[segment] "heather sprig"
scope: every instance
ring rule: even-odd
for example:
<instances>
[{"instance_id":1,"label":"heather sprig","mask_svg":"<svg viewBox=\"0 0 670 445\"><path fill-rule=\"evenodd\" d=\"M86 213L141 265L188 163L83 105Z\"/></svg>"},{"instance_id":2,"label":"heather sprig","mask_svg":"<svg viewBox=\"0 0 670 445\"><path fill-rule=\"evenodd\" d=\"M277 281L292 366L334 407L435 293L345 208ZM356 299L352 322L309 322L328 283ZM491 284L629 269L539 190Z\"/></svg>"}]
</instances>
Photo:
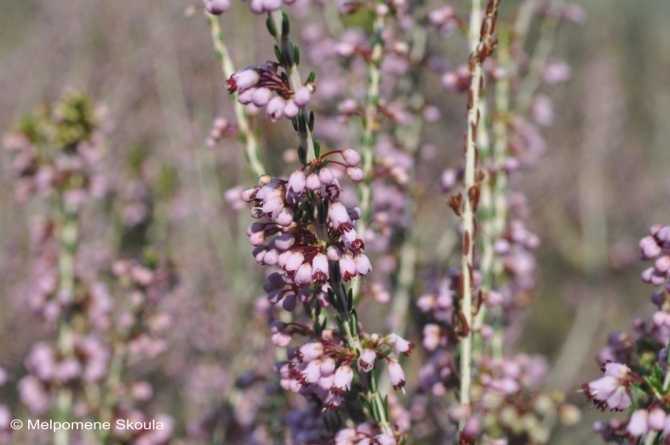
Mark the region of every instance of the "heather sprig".
<instances>
[{"instance_id":1,"label":"heather sprig","mask_svg":"<svg viewBox=\"0 0 670 445\"><path fill-rule=\"evenodd\" d=\"M670 421L668 399L670 392L670 375L668 371L668 345L670 341L670 305L669 301L670 289L668 274L670 267L670 226L655 225L650 228L650 234L642 239L639 244L641 260L654 262L653 266L646 268L641 275L642 280L656 288L650 298L656 309L650 320L638 318L634 322L635 338L623 333L614 333L609 336L607 345L597 356L604 376L582 385L582 391L589 401L603 411L626 412L626 417L597 422L593 427L604 439L647 444L664 443L670 435Z\"/></svg>"},{"instance_id":2,"label":"heather sprig","mask_svg":"<svg viewBox=\"0 0 670 445\"><path fill-rule=\"evenodd\" d=\"M12 167L18 177L17 198L26 199L36 193L49 198L51 208L37 235L38 252L44 256L38 260L40 279L45 286L36 286L33 307L56 327L55 344L37 343L26 360L26 364L32 375L23 379L20 388L25 401L39 411L47 410L53 405L53 416L59 421L72 420L74 404L81 395L78 391L80 380L90 377L89 364L75 353L86 333L76 331L75 326L82 318L86 324L89 318L105 314L96 313L96 293L88 291L89 282L82 277L77 260L79 240L80 213L89 196L99 197L104 190L98 184L103 183L98 169L103 145L101 130L103 123L102 111L85 94L69 91L50 106L44 106L36 112L25 117L5 139L5 144L13 159ZM56 445L68 445L70 438L69 430L61 430L55 433L54 441ZM93 304L84 304L93 299Z\"/></svg>"},{"instance_id":3,"label":"heather sprig","mask_svg":"<svg viewBox=\"0 0 670 445\"><path fill-rule=\"evenodd\" d=\"M312 326L278 321L273 324L273 341L279 346L288 346L296 335L307 336L309 340L288 356L288 360L278 365L284 388L302 394L327 409L335 409L345 405L362 403L363 412L379 425L381 433L395 441L395 433L389 417L387 403L379 393L375 366L379 360L386 361L390 380L395 390L405 386L405 376L397 361L399 354L410 354L412 344L394 335L383 337L362 331L355 306L353 293L344 286L347 281L371 271L371 264L364 252L365 244L355 229L355 221L361 218L360 208L347 209L339 200L341 186L331 167L341 167L353 181L363 180L359 166L362 157L353 149L335 150L321 155L320 143L313 139L314 117L306 108L312 94L316 89L314 72L303 85L299 72L300 50L289 39L290 26L288 16L280 11L268 13L267 28L278 44L274 48L278 60L247 68L232 75L228 82L229 92L239 92L238 101L245 102L247 98L257 106L266 106L266 113L274 122L285 116L290 119L300 139L298 154L303 167L293 172L287 180L265 176L260 178L257 186L242 192L243 199L253 205L252 216L258 220L247 230L257 263L271 267L278 266L282 270L270 274L265 289L271 304L281 303L285 310L291 311L301 302L305 307ZM364 395L358 402L350 392L356 374ZM336 329L328 328L328 318L324 309L332 306L336 313Z\"/></svg>"}]
</instances>

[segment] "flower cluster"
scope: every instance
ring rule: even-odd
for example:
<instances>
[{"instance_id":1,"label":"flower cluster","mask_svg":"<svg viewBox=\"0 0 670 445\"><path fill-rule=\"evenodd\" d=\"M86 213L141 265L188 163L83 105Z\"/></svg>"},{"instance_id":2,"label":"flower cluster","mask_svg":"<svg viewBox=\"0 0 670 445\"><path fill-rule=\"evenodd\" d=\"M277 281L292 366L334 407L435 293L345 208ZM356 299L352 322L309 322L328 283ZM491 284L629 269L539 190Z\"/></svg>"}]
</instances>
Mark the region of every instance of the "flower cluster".
<instances>
[{"instance_id":1,"label":"flower cluster","mask_svg":"<svg viewBox=\"0 0 670 445\"><path fill-rule=\"evenodd\" d=\"M371 263L364 253L365 244L356 232L353 222L361 216L356 208L348 209L339 201L340 186L331 169L319 164L324 160L320 157L315 166L295 171L287 180L265 176L260 178L257 186L246 190L241 194L244 200L253 204L251 215L259 221L252 224L247 231L251 244L255 246L253 254L257 262L262 265L280 267L283 271L270 274L265 289L268 293L269 300L274 304L284 300L284 306L288 311L295 307L296 297L304 303L312 298L311 286L319 293L328 282L332 271L329 262L337 263L339 272L345 282L371 272ZM347 171L355 175L360 158L352 149L342 151L342 158L348 163ZM319 202L318 214L324 229L323 233L317 235L310 207L313 201Z\"/></svg>"},{"instance_id":2,"label":"flower cluster","mask_svg":"<svg viewBox=\"0 0 670 445\"><path fill-rule=\"evenodd\" d=\"M228 93L238 92L237 99L242 105L252 105L257 108L265 107L267 116L275 123L283 117L294 119L303 108L309 104L315 86L312 82L308 82L294 91L290 88L288 77L285 73L278 73L278 69L281 65L276 62L269 61L261 65L248 67L233 74L227 82Z\"/></svg>"},{"instance_id":3,"label":"flower cluster","mask_svg":"<svg viewBox=\"0 0 670 445\"><path fill-rule=\"evenodd\" d=\"M667 346L670 339L670 326L668 322L670 310L670 287L667 273L670 266L670 226L651 226L650 233L639 242L641 260L654 261L653 266L644 270L641 275L642 280L656 288L651 297L651 301L658 308L649 321L637 318L633 324L637 337L618 332L609 335L606 347L597 355L604 373L603 377L583 385L582 389L587 398L602 410L619 411L629 410L627 418L597 422L593 428L607 440L613 440L617 438L627 438L632 441L645 436L652 440L659 437L665 438L670 437L670 420L668 416L670 409L667 403L667 396L670 392L670 379L668 375L668 359ZM633 391L636 401L633 405Z\"/></svg>"},{"instance_id":4,"label":"flower cluster","mask_svg":"<svg viewBox=\"0 0 670 445\"><path fill-rule=\"evenodd\" d=\"M250 10L256 14L261 14L276 11L281 8L283 3L289 5L294 3L298 0L242 0L244 1L248 1ZM231 0L207 0L205 7L210 14L216 15L220 15L227 11L231 6Z\"/></svg>"},{"instance_id":5,"label":"flower cluster","mask_svg":"<svg viewBox=\"0 0 670 445\"><path fill-rule=\"evenodd\" d=\"M402 355L408 356L415 345L394 334L381 338L376 334L362 336L361 343L363 349L358 356L346 346L346 339L336 330L324 330L318 338L313 337L298 348L289 350L289 361L277 363L282 388L302 395L316 402L327 409L333 410L338 408L352 388L356 368L364 373L370 373L375 367L378 360L386 360L389 379L394 389L399 390L405 386L405 375L397 359ZM274 333L273 340L283 346L288 345L291 337L297 333L310 334L310 328L295 323L287 324L280 322L274 322L272 328Z\"/></svg>"},{"instance_id":6,"label":"flower cluster","mask_svg":"<svg viewBox=\"0 0 670 445\"><path fill-rule=\"evenodd\" d=\"M14 130L5 136L4 145L12 157L12 169L18 179L15 191L18 200L23 201L36 193L42 196L48 196L54 193L63 193L68 207L79 206L88 195L99 197L103 196L106 190L106 181L100 170L100 162L104 147L103 136L105 125L103 108L95 106L87 95L76 92L68 92L52 105L43 107L21 120Z\"/></svg>"}]
</instances>

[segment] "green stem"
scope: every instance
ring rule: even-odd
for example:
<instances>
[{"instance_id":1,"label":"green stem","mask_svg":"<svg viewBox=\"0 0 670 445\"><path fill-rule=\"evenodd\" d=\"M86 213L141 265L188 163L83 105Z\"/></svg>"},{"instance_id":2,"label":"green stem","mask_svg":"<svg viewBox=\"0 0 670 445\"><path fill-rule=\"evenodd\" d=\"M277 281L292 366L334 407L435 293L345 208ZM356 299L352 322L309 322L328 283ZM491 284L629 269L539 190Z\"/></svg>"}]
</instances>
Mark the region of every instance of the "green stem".
<instances>
[{"instance_id":1,"label":"green stem","mask_svg":"<svg viewBox=\"0 0 670 445\"><path fill-rule=\"evenodd\" d=\"M69 304L58 326L57 341L58 352L62 359L72 356L74 351L74 333L72 327L72 316L71 307L72 301L75 297L75 286L76 282L75 271L75 257L78 239L78 228L77 224L78 212L76 208L68 208L66 204L61 201L59 210L61 221L59 235L60 247L58 261L59 286L57 294L59 298L67 297ZM57 389L56 400L56 420L63 422L69 421L72 415L73 395L72 390L64 385ZM54 445L69 445L70 441L69 431L65 429L59 429L54 434Z\"/></svg>"},{"instance_id":2,"label":"green stem","mask_svg":"<svg viewBox=\"0 0 670 445\"><path fill-rule=\"evenodd\" d=\"M269 19L273 24L276 34L275 36L276 42L282 54L289 55L289 65L284 67L287 71L290 87L294 92L303 86L298 67L293 56L294 53L293 46L289 38L288 32L284 33L288 29L288 25L283 25L288 23L288 17L280 10L276 10L268 14ZM301 141L301 147L305 150L307 162L315 160L317 156L311 131L308 125L300 126L298 133ZM304 122L308 122L309 118L306 108L301 108L299 116Z\"/></svg>"},{"instance_id":3,"label":"green stem","mask_svg":"<svg viewBox=\"0 0 670 445\"><path fill-rule=\"evenodd\" d=\"M543 24L538 42L533 52L529 67L529 71L519 88L516 105L516 109L520 111L526 111L530 106L534 96L542 81L542 76L553 47L558 26L558 19L547 16ZM551 0L547 8L561 7L566 0Z\"/></svg>"},{"instance_id":4,"label":"green stem","mask_svg":"<svg viewBox=\"0 0 670 445\"><path fill-rule=\"evenodd\" d=\"M258 142L254 131L251 126L249 117L247 112L245 106L239 103L236 92L232 94L236 119L238 127L238 133L241 140L245 145L245 155L250 168L256 179L266 174L266 170L262 163ZM229 53L224 41L219 21L217 17L205 12L217 58L219 61L225 78L228 79L235 73L235 69Z\"/></svg>"},{"instance_id":5,"label":"green stem","mask_svg":"<svg viewBox=\"0 0 670 445\"><path fill-rule=\"evenodd\" d=\"M384 52L384 42L382 34L386 26L386 16L383 11L379 11L374 19L371 41L372 47L368 61L368 78L363 121L364 125L364 130L361 140L361 167L364 173L364 179L358 186L359 207L361 211L361 218L357 221L356 228L357 233L364 239L371 215L372 195L372 184L375 158L374 149L375 143L379 129L379 100L381 80L381 73L380 69ZM355 299L359 300L360 294L361 278L357 278L352 284L352 289ZM381 5L385 2L377 1Z\"/></svg>"}]
</instances>

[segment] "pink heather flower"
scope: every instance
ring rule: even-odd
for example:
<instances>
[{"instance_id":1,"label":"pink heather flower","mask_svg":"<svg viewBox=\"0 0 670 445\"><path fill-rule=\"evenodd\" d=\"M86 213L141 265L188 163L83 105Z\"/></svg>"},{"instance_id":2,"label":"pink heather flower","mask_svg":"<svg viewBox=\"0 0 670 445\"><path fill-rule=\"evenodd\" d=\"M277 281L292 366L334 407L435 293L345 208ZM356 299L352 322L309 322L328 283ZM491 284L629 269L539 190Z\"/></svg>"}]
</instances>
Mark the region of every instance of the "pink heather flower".
<instances>
[{"instance_id":1,"label":"pink heather flower","mask_svg":"<svg viewBox=\"0 0 670 445\"><path fill-rule=\"evenodd\" d=\"M308 263L302 263L295 273L294 281L297 286L306 286L312 283L312 266Z\"/></svg>"},{"instance_id":2,"label":"pink heather flower","mask_svg":"<svg viewBox=\"0 0 670 445\"><path fill-rule=\"evenodd\" d=\"M298 115L300 109L299 108L296 104L294 100L290 99L286 103L284 110L283 109L284 116L288 118L288 119L292 119Z\"/></svg>"},{"instance_id":3,"label":"pink heather flower","mask_svg":"<svg viewBox=\"0 0 670 445\"><path fill-rule=\"evenodd\" d=\"M332 184L334 179L335 179L332 170L326 167L324 167L320 169L319 174L319 179L321 183L327 185Z\"/></svg>"},{"instance_id":4,"label":"pink heather flower","mask_svg":"<svg viewBox=\"0 0 670 445\"><path fill-rule=\"evenodd\" d=\"M321 182L318 175L315 173L311 173L308 177L307 175L306 183L306 187L310 190L315 191L321 188Z\"/></svg>"},{"instance_id":5,"label":"pink heather flower","mask_svg":"<svg viewBox=\"0 0 670 445\"><path fill-rule=\"evenodd\" d=\"M652 430L657 431L662 431L665 426L667 416L664 410L657 407L652 410L649 415L648 425Z\"/></svg>"},{"instance_id":6,"label":"pink heather flower","mask_svg":"<svg viewBox=\"0 0 670 445\"><path fill-rule=\"evenodd\" d=\"M337 409L342 402L343 401L343 397L342 396L331 391L326 398L324 402L327 409L329 409L333 410Z\"/></svg>"},{"instance_id":7,"label":"pink heather flower","mask_svg":"<svg viewBox=\"0 0 670 445\"><path fill-rule=\"evenodd\" d=\"M272 91L268 88L262 87L255 90L252 95L251 100L254 105L258 107L262 107L266 106L272 97Z\"/></svg>"},{"instance_id":8,"label":"pink heather flower","mask_svg":"<svg viewBox=\"0 0 670 445\"><path fill-rule=\"evenodd\" d=\"M636 410L631 416L630 420L626 429L628 433L635 437L639 437L645 435L648 431L648 426L649 412L646 410Z\"/></svg>"},{"instance_id":9,"label":"pink heather flower","mask_svg":"<svg viewBox=\"0 0 670 445\"><path fill-rule=\"evenodd\" d=\"M329 271L328 258L323 254L318 254L313 257L312 263L312 277L315 282L323 284L328 281L329 277Z\"/></svg>"},{"instance_id":10,"label":"pink heather flower","mask_svg":"<svg viewBox=\"0 0 670 445\"><path fill-rule=\"evenodd\" d=\"M441 339L441 328L436 324L426 324L423 329L423 345L426 350L430 351L434 351L440 345Z\"/></svg>"},{"instance_id":11,"label":"pink heather flower","mask_svg":"<svg viewBox=\"0 0 670 445\"><path fill-rule=\"evenodd\" d=\"M399 363L396 360L390 359L387 368L390 380L392 385L395 390L401 389L402 387L404 393L405 375L403 370Z\"/></svg>"},{"instance_id":12,"label":"pink heather flower","mask_svg":"<svg viewBox=\"0 0 670 445\"><path fill-rule=\"evenodd\" d=\"M292 235L288 233L284 233L274 239L274 243L276 248L281 251L285 251L291 248L295 241L295 239Z\"/></svg>"},{"instance_id":13,"label":"pink heather flower","mask_svg":"<svg viewBox=\"0 0 670 445\"><path fill-rule=\"evenodd\" d=\"M374 437L374 442L371 443L373 443L381 445L396 445L397 443L396 439L392 436L387 434L379 434ZM361 443L360 441L359 444Z\"/></svg>"},{"instance_id":14,"label":"pink heather flower","mask_svg":"<svg viewBox=\"0 0 670 445\"><path fill-rule=\"evenodd\" d=\"M336 363L334 359L330 357L326 357L322 362L321 367L321 371L322 375L328 375L332 374L335 370L336 366Z\"/></svg>"},{"instance_id":15,"label":"pink heather flower","mask_svg":"<svg viewBox=\"0 0 670 445\"><path fill-rule=\"evenodd\" d=\"M281 0L263 0L263 6L266 12L276 11L276 10L280 9L281 5Z\"/></svg>"},{"instance_id":16,"label":"pink heather flower","mask_svg":"<svg viewBox=\"0 0 670 445\"><path fill-rule=\"evenodd\" d=\"M656 260L654 264L654 267L657 272L662 273L666 273L670 267L670 256L662 256Z\"/></svg>"},{"instance_id":17,"label":"pink heather flower","mask_svg":"<svg viewBox=\"0 0 670 445\"><path fill-rule=\"evenodd\" d=\"M355 167L359 165L361 161L361 158L358 152L349 148L343 150L341 154L346 164L350 167Z\"/></svg>"},{"instance_id":18,"label":"pink heather flower","mask_svg":"<svg viewBox=\"0 0 670 445\"><path fill-rule=\"evenodd\" d=\"M355 182L359 182L363 180L365 176L363 170L357 167L347 167L346 172L349 177Z\"/></svg>"},{"instance_id":19,"label":"pink heather flower","mask_svg":"<svg viewBox=\"0 0 670 445\"><path fill-rule=\"evenodd\" d=\"M321 371L320 369L322 362L319 358L309 362L306 367L302 372L302 376L301 381L304 383L314 384L318 382L321 377Z\"/></svg>"},{"instance_id":20,"label":"pink heather flower","mask_svg":"<svg viewBox=\"0 0 670 445\"><path fill-rule=\"evenodd\" d=\"M589 399L598 407L603 410L607 407L613 411L621 411L627 408L631 405L631 398L629 391L631 372L629 368L625 365L616 363L607 363L605 366L605 373L603 377L584 385L582 389Z\"/></svg>"},{"instance_id":21,"label":"pink heather flower","mask_svg":"<svg viewBox=\"0 0 670 445\"><path fill-rule=\"evenodd\" d=\"M270 117L273 122L277 122L284 114L284 109L286 104L283 98L276 96L269 102L266 108L266 113L268 117Z\"/></svg>"},{"instance_id":22,"label":"pink heather flower","mask_svg":"<svg viewBox=\"0 0 670 445\"><path fill-rule=\"evenodd\" d=\"M272 334L272 341L276 346L281 347L286 347L291 343L292 337L289 333L285 332L286 324L278 320L276 320L271 323L270 327Z\"/></svg>"},{"instance_id":23,"label":"pink heather flower","mask_svg":"<svg viewBox=\"0 0 670 445\"><path fill-rule=\"evenodd\" d=\"M303 362L310 362L322 356L324 351L324 347L322 343L313 341L307 343L300 347L296 353L297 357Z\"/></svg>"},{"instance_id":24,"label":"pink heather flower","mask_svg":"<svg viewBox=\"0 0 670 445\"><path fill-rule=\"evenodd\" d=\"M347 254L348 255L343 255L339 261L340 270L344 281L348 281L356 276L356 270L357 272L356 264L353 257Z\"/></svg>"},{"instance_id":25,"label":"pink heather flower","mask_svg":"<svg viewBox=\"0 0 670 445\"><path fill-rule=\"evenodd\" d=\"M354 44L346 42L340 42L335 45L335 50L339 57L350 57L355 52L356 48Z\"/></svg>"},{"instance_id":26,"label":"pink heather flower","mask_svg":"<svg viewBox=\"0 0 670 445\"><path fill-rule=\"evenodd\" d=\"M230 8L231 4L230 0L208 0L205 6L206 10L211 14L216 15L221 15Z\"/></svg>"},{"instance_id":27,"label":"pink heather flower","mask_svg":"<svg viewBox=\"0 0 670 445\"><path fill-rule=\"evenodd\" d=\"M323 364L322 367L321 372L322 374L318 382L318 387L326 391L330 391L332 388L334 383L335 375L331 373L329 374L323 372Z\"/></svg>"},{"instance_id":28,"label":"pink heather flower","mask_svg":"<svg viewBox=\"0 0 670 445\"><path fill-rule=\"evenodd\" d=\"M298 252L291 252L287 258L286 263L284 267L287 271L291 272L296 270L303 264L304 258L302 254Z\"/></svg>"},{"instance_id":29,"label":"pink heather flower","mask_svg":"<svg viewBox=\"0 0 670 445\"><path fill-rule=\"evenodd\" d=\"M494 290L490 290L485 293L484 300L485 305L490 308L499 306L503 303L504 299L502 293Z\"/></svg>"},{"instance_id":30,"label":"pink heather flower","mask_svg":"<svg viewBox=\"0 0 670 445\"><path fill-rule=\"evenodd\" d=\"M371 263L366 255L362 254L355 256L354 258L356 269L359 275L367 275L372 269Z\"/></svg>"},{"instance_id":31,"label":"pink heather flower","mask_svg":"<svg viewBox=\"0 0 670 445\"><path fill-rule=\"evenodd\" d=\"M308 87L300 87L295 93L293 99L296 105L301 108L306 106L309 102L311 98L311 93Z\"/></svg>"},{"instance_id":32,"label":"pink heather flower","mask_svg":"<svg viewBox=\"0 0 670 445\"><path fill-rule=\"evenodd\" d=\"M392 333L386 337L386 341L393 349L394 353L398 356L402 355L408 356L411 352L415 345L394 333Z\"/></svg>"},{"instance_id":33,"label":"pink heather flower","mask_svg":"<svg viewBox=\"0 0 670 445\"><path fill-rule=\"evenodd\" d=\"M284 207L279 213L276 218L277 223L282 227L286 227L290 226L293 222L294 218L294 213L292 209L288 207Z\"/></svg>"},{"instance_id":34,"label":"pink heather flower","mask_svg":"<svg viewBox=\"0 0 670 445\"><path fill-rule=\"evenodd\" d=\"M348 364L344 364L338 368L335 372L334 377L333 387L332 391L339 394L343 394L345 392L350 390L354 375L354 372Z\"/></svg>"},{"instance_id":35,"label":"pink heather flower","mask_svg":"<svg viewBox=\"0 0 670 445\"><path fill-rule=\"evenodd\" d=\"M341 233L340 226L342 226L342 229L346 229L352 227L350 218L344 205L338 202L330 203L328 217L335 230L339 230Z\"/></svg>"},{"instance_id":36,"label":"pink heather flower","mask_svg":"<svg viewBox=\"0 0 670 445\"><path fill-rule=\"evenodd\" d=\"M298 170L293 172L289 178L287 186L287 191L300 195L302 194L305 188L306 184L306 179L305 174L302 170Z\"/></svg>"},{"instance_id":37,"label":"pink heather flower","mask_svg":"<svg viewBox=\"0 0 670 445\"><path fill-rule=\"evenodd\" d=\"M339 261L342 256L342 251L341 253L340 249L335 246L329 246L326 251L327 259L331 261Z\"/></svg>"},{"instance_id":38,"label":"pink heather flower","mask_svg":"<svg viewBox=\"0 0 670 445\"><path fill-rule=\"evenodd\" d=\"M231 93L238 91L242 92L256 85L260 79L260 75L253 67L249 67L237 72L231 76L227 82L228 84L228 91Z\"/></svg>"},{"instance_id":39,"label":"pink heather flower","mask_svg":"<svg viewBox=\"0 0 670 445\"><path fill-rule=\"evenodd\" d=\"M364 349L361 353L358 360L358 365L364 372L368 372L372 370L374 366L376 359L376 352L371 349Z\"/></svg>"}]
</instances>

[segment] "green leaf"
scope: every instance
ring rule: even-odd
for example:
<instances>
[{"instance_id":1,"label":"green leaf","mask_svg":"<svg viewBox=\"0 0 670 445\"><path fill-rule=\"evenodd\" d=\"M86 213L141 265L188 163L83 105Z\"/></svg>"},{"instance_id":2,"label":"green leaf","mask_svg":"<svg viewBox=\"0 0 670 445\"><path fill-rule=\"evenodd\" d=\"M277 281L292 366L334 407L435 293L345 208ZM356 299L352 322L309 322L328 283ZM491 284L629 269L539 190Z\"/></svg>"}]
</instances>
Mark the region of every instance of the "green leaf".
<instances>
[{"instance_id":1,"label":"green leaf","mask_svg":"<svg viewBox=\"0 0 670 445\"><path fill-rule=\"evenodd\" d=\"M290 25L288 16L286 12L282 12L282 36L288 36L290 32Z\"/></svg>"},{"instance_id":2,"label":"green leaf","mask_svg":"<svg viewBox=\"0 0 670 445\"><path fill-rule=\"evenodd\" d=\"M308 164L307 163L307 155L306 150L301 144L298 149L298 153L300 162L304 165Z\"/></svg>"},{"instance_id":3,"label":"green leaf","mask_svg":"<svg viewBox=\"0 0 670 445\"><path fill-rule=\"evenodd\" d=\"M314 112L312 111L310 111L308 122L308 125L310 132L313 132L314 128ZM315 141L315 148L316 150L316 145L318 141ZM317 158L319 154L320 153L316 153Z\"/></svg>"},{"instance_id":4,"label":"green leaf","mask_svg":"<svg viewBox=\"0 0 670 445\"><path fill-rule=\"evenodd\" d=\"M268 31L273 37L277 37L277 31L273 20L269 17L268 17L266 21L266 26L268 30Z\"/></svg>"},{"instance_id":5,"label":"green leaf","mask_svg":"<svg viewBox=\"0 0 670 445\"><path fill-rule=\"evenodd\" d=\"M275 55L279 64L283 66L285 65L284 63L282 54L278 46L276 45L275 44L274 49Z\"/></svg>"}]
</instances>

